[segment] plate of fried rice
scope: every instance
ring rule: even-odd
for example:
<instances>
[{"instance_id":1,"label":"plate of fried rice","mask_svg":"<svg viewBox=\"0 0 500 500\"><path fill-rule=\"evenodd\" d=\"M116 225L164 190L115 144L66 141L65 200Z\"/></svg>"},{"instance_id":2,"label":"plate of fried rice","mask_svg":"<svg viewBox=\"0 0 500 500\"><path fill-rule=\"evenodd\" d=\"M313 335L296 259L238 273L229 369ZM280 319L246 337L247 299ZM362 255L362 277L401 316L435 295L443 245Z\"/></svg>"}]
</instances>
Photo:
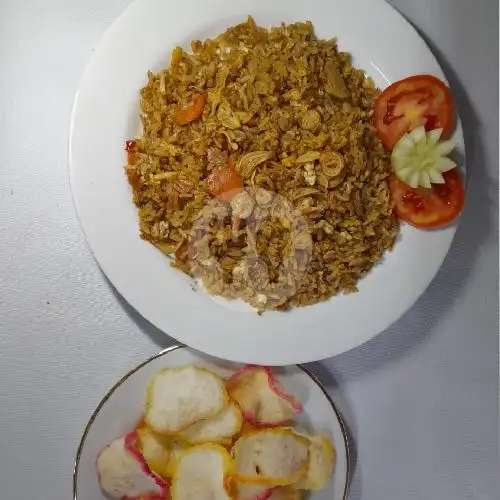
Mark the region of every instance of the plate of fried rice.
<instances>
[{"instance_id":1,"label":"plate of fried rice","mask_svg":"<svg viewBox=\"0 0 500 500\"><path fill-rule=\"evenodd\" d=\"M167 334L188 345L215 356L241 362L276 365L318 360L346 351L372 338L401 316L424 291L442 264L455 232L454 224L429 232L399 222L389 184L392 157L373 127L374 102L386 86L409 75L428 74L444 80L443 72L422 39L401 16L382 0L249 1L192 1L179 4L163 0L136 0L109 29L85 71L73 110L70 151L71 186L79 218L97 261L114 286L139 313ZM463 157L463 139L459 121L452 138Z\"/></svg>"}]
</instances>

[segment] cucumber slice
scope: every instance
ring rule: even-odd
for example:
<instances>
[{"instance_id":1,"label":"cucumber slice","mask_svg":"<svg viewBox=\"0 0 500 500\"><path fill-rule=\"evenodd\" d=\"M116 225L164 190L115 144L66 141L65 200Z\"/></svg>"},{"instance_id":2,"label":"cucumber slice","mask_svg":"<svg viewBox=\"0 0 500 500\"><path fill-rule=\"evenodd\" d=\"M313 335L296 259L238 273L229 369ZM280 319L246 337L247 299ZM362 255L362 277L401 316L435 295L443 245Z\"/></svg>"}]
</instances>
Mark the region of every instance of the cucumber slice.
<instances>
[{"instance_id":1,"label":"cucumber slice","mask_svg":"<svg viewBox=\"0 0 500 500\"><path fill-rule=\"evenodd\" d=\"M430 188L432 183L442 184L445 182L442 173L455 168L456 164L447 155L453 150L455 143L450 140L439 142L443 129L436 129L428 132L421 126L404 135L394 147L391 157L391 164L398 178L413 188L421 187Z\"/></svg>"}]
</instances>

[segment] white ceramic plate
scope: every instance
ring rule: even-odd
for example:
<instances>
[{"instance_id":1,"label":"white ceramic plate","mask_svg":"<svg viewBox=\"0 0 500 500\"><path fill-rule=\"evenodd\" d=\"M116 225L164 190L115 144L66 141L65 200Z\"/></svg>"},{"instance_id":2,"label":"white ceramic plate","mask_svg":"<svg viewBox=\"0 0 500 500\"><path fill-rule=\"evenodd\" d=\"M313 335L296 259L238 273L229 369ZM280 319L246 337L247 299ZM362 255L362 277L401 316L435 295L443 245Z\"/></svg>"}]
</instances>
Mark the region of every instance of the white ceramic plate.
<instances>
[{"instance_id":1,"label":"white ceramic plate","mask_svg":"<svg viewBox=\"0 0 500 500\"><path fill-rule=\"evenodd\" d=\"M336 297L327 302L285 313L271 312L260 316L230 302L216 301L203 291L193 292L187 277L169 267L169 260L151 245L140 239L136 209L131 200L131 192L123 171L124 158L123 141L138 134L139 90L146 82L146 70L158 70L167 65L172 48L180 43L187 48L191 39L206 39L253 15L259 24L266 26L311 19L320 38L338 37L339 48L353 53L355 65L366 70L379 86L414 74L429 73L444 79L442 71L427 46L410 25L383 0L237 0L192 0L184 2L169 0L136 0L108 31L92 58L80 86L73 113L71 136L71 183L76 207L88 241L101 267L117 289L133 307L160 329L192 347L222 358L251 363L281 365L322 359L350 349L366 341L386 328L406 311L424 291L439 268L451 244L456 227L424 232L404 225L394 250L359 283L359 293ZM455 135L463 154L463 138L459 125Z\"/></svg>"},{"instance_id":2,"label":"white ceramic plate","mask_svg":"<svg viewBox=\"0 0 500 500\"><path fill-rule=\"evenodd\" d=\"M159 369L194 364L208 367L226 378L243 365L216 359L184 347L174 346L163 351L149 359L123 377L106 395L95 411L85 429L77 454L74 475L74 500L109 500L100 489L95 468L95 462L98 454L109 442L130 432L141 418L146 386L149 379ZM308 500L346 500L349 475L349 450L346 432L338 410L319 381L303 367L298 366L273 369L281 384L303 404L305 410L296 418L296 424L311 433L324 434L333 442L337 455L337 463L332 481L324 491L311 493Z\"/></svg>"}]
</instances>

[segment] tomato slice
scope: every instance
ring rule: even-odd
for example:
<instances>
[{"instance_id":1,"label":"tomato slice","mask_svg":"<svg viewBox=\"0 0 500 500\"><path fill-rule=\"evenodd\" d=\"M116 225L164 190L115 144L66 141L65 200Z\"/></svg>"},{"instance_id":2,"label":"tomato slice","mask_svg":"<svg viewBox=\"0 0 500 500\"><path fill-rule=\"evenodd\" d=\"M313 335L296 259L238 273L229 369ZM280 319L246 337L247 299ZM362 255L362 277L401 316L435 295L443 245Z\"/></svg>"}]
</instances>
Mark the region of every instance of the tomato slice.
<instances>
[{"instance_id":1,"label":"tomato slice","mask_svg":"<svg viewBox=\"0 0 500 500\"><path fill-rule=\"evenodd\" d=\"M412 188L392 174L389 180L389 185L392 197L395 204L395 212L398 218L418 228L434 228L446 225L458 216L464 206L464 186L457 171L455 169L442 173L446 184L433 184L431 189L421 188Z\"/></svg>"},{"instance_id":2,"label":"tomato slice","mask_svg":"<svg viewBox=\"0 0 500 500\"><path fill-rule=\"evenodd\" d=\"M430 75L416 75L394 83L384 90L374 103L374 123L379 137L387 148L392 149L404 134L422 125L429 131L438 128L443 128L442 139L446 138L452 130L454 117L453 101L450 89L439 79Z\"/></svg>"}]
</instances>

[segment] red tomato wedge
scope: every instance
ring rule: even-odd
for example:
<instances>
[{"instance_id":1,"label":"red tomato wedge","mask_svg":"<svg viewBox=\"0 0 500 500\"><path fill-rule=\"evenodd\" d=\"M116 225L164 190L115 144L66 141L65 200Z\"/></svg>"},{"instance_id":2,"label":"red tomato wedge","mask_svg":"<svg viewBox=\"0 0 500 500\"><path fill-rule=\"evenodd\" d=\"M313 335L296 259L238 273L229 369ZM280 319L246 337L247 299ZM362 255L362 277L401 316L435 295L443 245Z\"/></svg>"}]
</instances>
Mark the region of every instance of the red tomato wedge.
<instances>
[{"instance_id":1,"label":"red tomato wedge","mask_svg":"<svg viewBox=\"0 0 500 500\"><path fill-rule=\"evenodd\" d=\"M454 115L453 101L450 89L439 79L430 75L416 75L394 83L384 90L374 103L374 123L379 137L387 148L392 149L404 134L422 125L429 131L438 128L443 128L442 139L448 137L453 127Z\"/></svg>"},{"instance_id":2,"label":"red tomato wedge","mask_svg":"<svg viewBox=\"0 0 500 500\"><path fill-rule=\"evenodd\" d=\"M455 169L442 173L446 184L433 184L431 189L421 188L412 188L392 174L389 180L389 186L395 205L395 212L398 218L418 228L434 228L446 225L455 219L460 213L464 204L464 186L457 171Z\"/></svg>"}]
</instances>

